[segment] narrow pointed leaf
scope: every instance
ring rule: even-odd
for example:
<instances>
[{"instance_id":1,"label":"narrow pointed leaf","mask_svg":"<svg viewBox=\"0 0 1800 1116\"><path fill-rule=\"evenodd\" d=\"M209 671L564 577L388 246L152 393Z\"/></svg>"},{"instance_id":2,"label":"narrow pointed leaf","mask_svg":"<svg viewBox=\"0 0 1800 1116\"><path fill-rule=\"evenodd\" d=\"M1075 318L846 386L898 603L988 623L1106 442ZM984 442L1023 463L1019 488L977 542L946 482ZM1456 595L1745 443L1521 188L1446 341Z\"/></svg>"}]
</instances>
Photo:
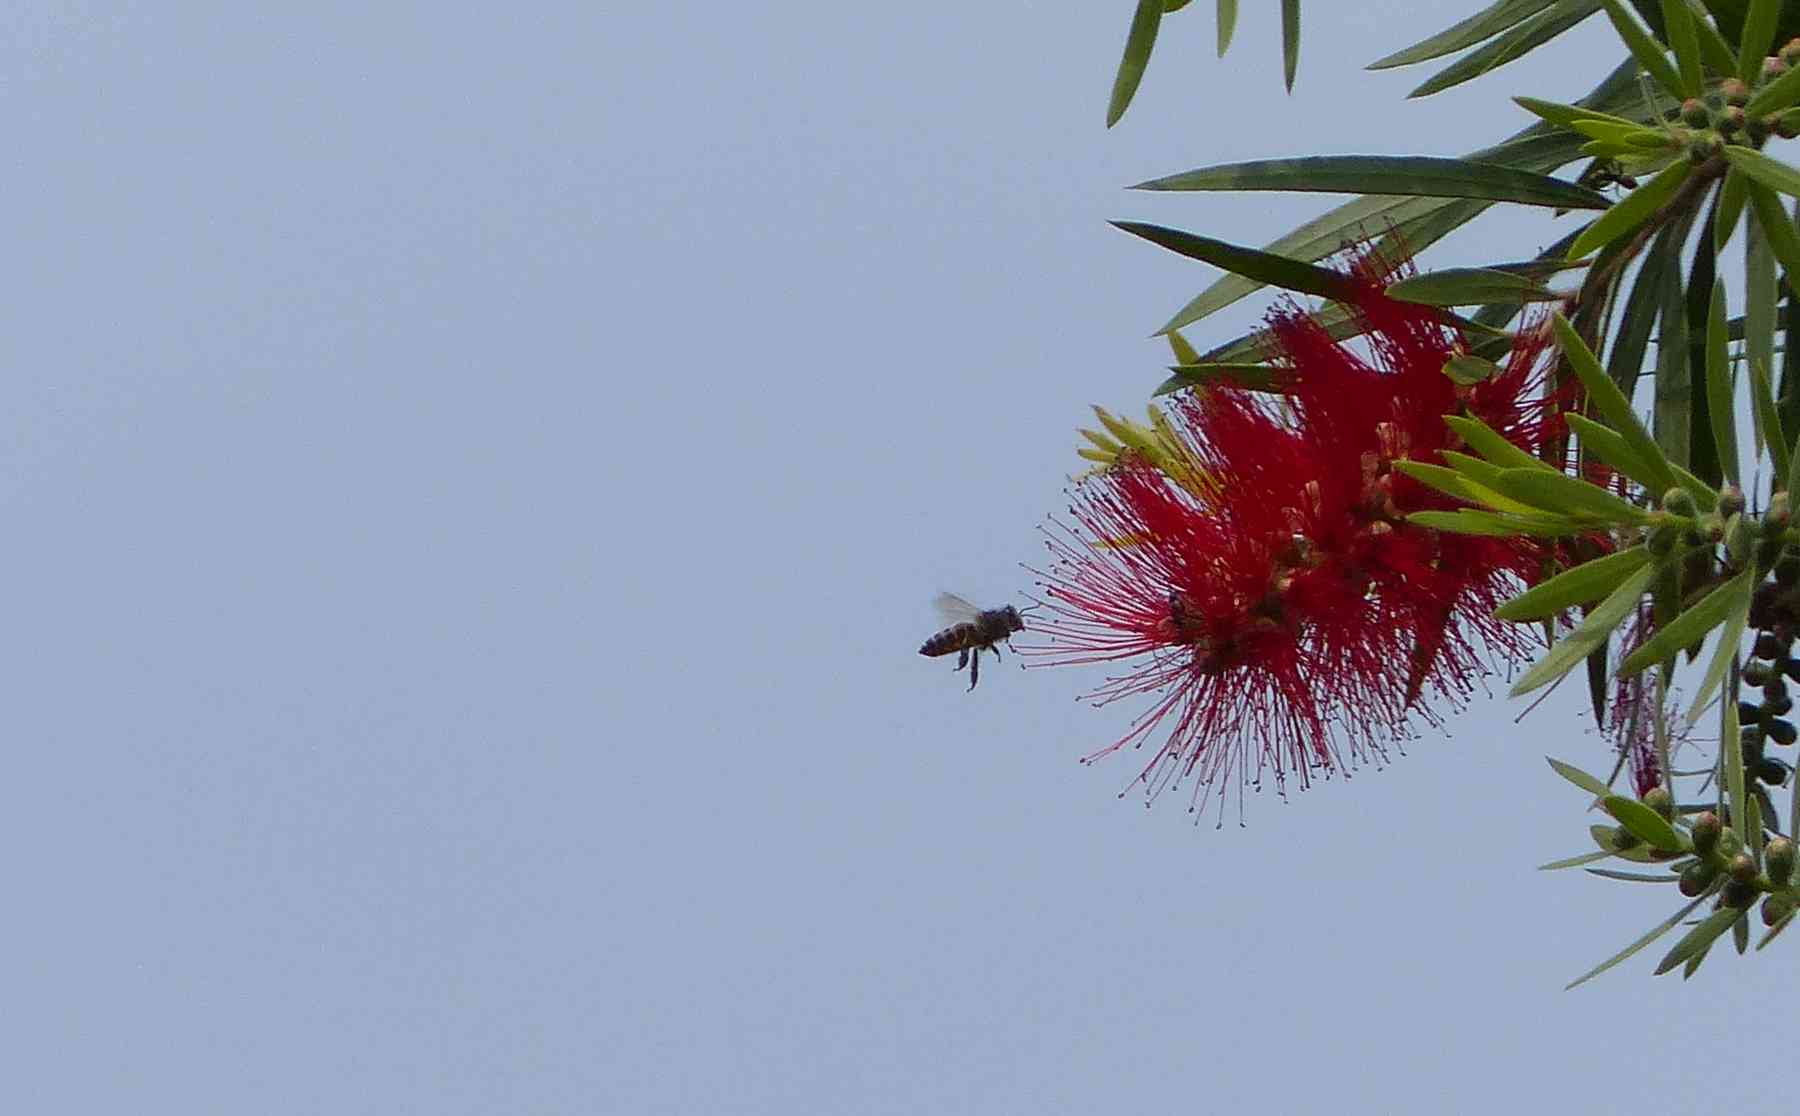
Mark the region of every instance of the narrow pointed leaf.
<instances>
[{"instance_id":1,"label":"narrow pointed leaf","mask_svg":"<svg viewBox=\"0 0 1800 1116\"><path fill-rule=\"evenodd\" d=\"M1728 906L1717 911L1691 930L1675 945L1659 964L1654 975L1663 975L1703 952L1734 923L1741 912Z\"/></svg>"},{"instance_id":2,"label":"narrow pointed leaf","mask_svg":"<svg viewBox=\"0 0 1800 1116\"><path fill-rule=\"evenodd\" d=\"M1501 605L1493 614L1501 620L1523 621L1558 615L1575 606L1599 600L1611 592L1626 578L1651 562L1651 556L1646 548L1637 546L1578 565L1535 586Z\"/></svg>"},{"instance_id":3,"label":"narrow pointed leaf","mask_svg":"<svg viewBox=\"0 0 1800 1116\"><path fill-rule=\"evenodd\" d=\"M1560 678L1597 648L1605 644L1611 634L1635 608L1655 573L1656 566L1646 565L1630 576L1588 614L1579 627L1556 644L1513 685L1511 695L1516 697L1542 687Z\"/></svg>"},{"instance_id":4,"label":"narrow pointed leaf","mask_svg":"<svg viewBox=\"0 0 1800 1116\"><path fill-rule=\"evenodd\" d=\"M1797 912L1790 912L1767 931L1757 943L1755 948L1759 951L1766 946L1785 930L1794 919Z\"/></svg>"},{"instance_id":5,"label":"narrow pointed leaf","mask_svg":"<svg viewBox=\"0 0 1800 1116\"><path fill-rule=\"evenodd\" d=\"M1536 468L1546 471L1554 471L1553 467L1520 448L1477 418L1462 416L1446 416L1444 421L1466 444L1490 462L1503 468Z\"/></svg>"},{"instance_id":6,"label":"narrow pointed leaf","mask_svg":"<svg viewBox=\"0 0 1800 1116\"><path fill-rule=\"evenodd\" d=\"M1463 500L1502 512L1536 516L1545 514L1533 506L1523 503L1484 486L1449 468L1402 460L1394 463L1394 469L1436 490Z\"/></svg>"},{"instance_id":7,"label":"narrow pointed leaf","mask_svg":"<svg viewBox=\"0 0 1800 1116\"><path fill-rule=\"evenodd\" d=\"M1198 362L1193 364L1170 366L1171 377L1157 388L1154 394L1160 395L1187 388L1222 384L1244 390L1274 393L1284 393L1292 387L1293 377L1290 371L1268 365L1242 362Z\"/></svg>"},{"instance_id":8,"label":"narrow pointed leaf","mask_svg":"<svg viewBox=\"0 0 1800 1116\"><path fill-rule=\"evenodd\" d=\"M1570 249L1569 259L1579 259L1634 230L1651 218L1660 207L1673 196L1692 172L1692 164L1683 159L1670 165L1649 182L1641 185L1614 205L1598 218Z\"/></svg>"},{"instance_id":9,"label":"narrow pointed leaf","mask_svg":"<svg viewBox=\"0 0 1800 1116\"><path fill-rule=\"evenodd\" d=\"M1583 479L1537 468L1504 470L1492 486L1502 494L1536 509L1576 517L1588 517L1600 522L1615 524L1640 523L1648 520L1648 513L1605 489Z\"/></svg>"},{"instance_id":10,"label":"narrow pointed leaf","mask_svg":"<svg viewBox=\"0 0 1800 1116\"><path fill-rule=\"evenodd\" d=\"M1410 513L1407 517L1408 522L1440 531L1479 536L1509 538L1523 535L1548 538L1564 537L1590 531L1591 527L1583 522L1555 516L1502 514L1475 509L1463 509L1458 511L1426 511Z\"/></svg>"},{"instance_id":11,"label":"narrow pointed leaf","mask_svg":"<svg viewBox=\"0 0 1800 1116\"><path fill-rule=\"evenodd\" d=\"M1569 412L1564 417L1571 430L1580 438L1583 451L1615 469L1645 488L1652 489L1656 483L1656 472L1633 453L1618 433L1577 413Z\"/></svg>"},{"instance_id":12,"label":"narrow pointed leaf","mask_svg":"<svg viewBox=\"0 0 1800 1116\"><path fill-rule=\"evenodd\" d=\"M1755 585L1760 578L1753 563L1724 587L1734 593L1730 611L1724 621L1714 656L1693 698L1687 717L1689 726L1696 724L1716 690L1720 687L1739 652ZM1726 701L1727 714L1735 725L1736 711L1735 701ZM1727 754L1739 743L1733 734L1733 739L1723 743ZM1735 817L1744 817L1741 800ZM1742 763L1738 765L1740 779Z\"/></svg>"},{"instance_id":13,"label":"narrow pointed leaf","mask_svg":"<svg viewBox=\"0 0 1800 1116\"><path fill-rule=\"evenodd\" d=\"M1565 987L1565 991L1572 989L1590 980L1634 955L1679 924L1712 895L1718 889L1716 883L1713 888L1685 905L1625 948L1577 978Z\"/></svg>"},{"instance_id":14,"label":"narrow pointed leaf","mask_svg":"<svg viewBox=\"0 0 1800 1116\"><path fill-rule=\"evenodd\" d=\"M1557 296L1529 278L1508 272L1483 268L1453 268L1416 275L1393 283L1387 289L1387 295L1398 300L1443 307L1475 305L1507 301L1521 303L1554 300Z\"/></svg>"},{"instance_id":15,"label":"narrow pointed leaf","mask_svg":"<svg viewBox=\"0 0 1800 1116\"><path fill-rule=\"evenodd\" d=\"M1503 32L1551 5L1554 0L1497 0L1486 8L1421 41L1369 64L1366 69L1378 70L1409 65L1439 57L1467 48Z\"/></svg>"},{"instance_id":16,"label":"narrow pointed leaf","mask_svg":"<svg viewBox=\"0 0 1800 1116\"><path fill-rule=\"evenodd\" d=\"M1700 18L1697 12L1693 24L1705 65L1721 77L1735 73L1737 62L1733 48L1710 19Z\"/></svg>"},{"instance_id":17,"label":"narrow pointed leaf","mask_svg":"<svg viewBox=\"0 0 1800 1116\"><path fill-rule=\"evenodd\" d=\"M1282 0L1281 6L1284 82L1286 90L1291 93L1296 75L1300 44L1300 11L1299 0Z\"/></svg>"},{"instance_id":18,"label":"narrow pointed leaf","mask_svg":"<svg viewBox=\"0 0 1800 1116\"><path fill-rule=\"evenodd\" d=\"M1588 791L1600 799L1614 793L1607 785L1596 777L1571 764L1546 756L1548 764L1561 776L1578 787Z\"/></svg>"},{"instance_id":19,"label":"narrow pointed leaf","mask_svg":"<svg viewBox=\"0 0 1800 1116\"><path fill-rule=\"evenodd\" d=\"M1234 35L1238 11L1238 0L1217 0L1216 11L1216 42L1217 56L1223 59L1229 47Z\"/></svg>"},{"instance_id":20,"label":"narrow pointed leaf","mask_svg":"<svg viewBox=\"0 0 1800 1116\"><path fill-rule=\"evenodd\" d=\"M1684 0L1662 0L1664 35L1675 55L1681 89L1684 96L1698 95L1702 88L1702 60L1694 16Z\"/></svg>"},{"instance_id":21,"label":"narrow pointed leaf","mask_svg":"<svg viewBox=\"0 0 1800 1116\"><path fill-rule=\"evenodd\" d=\"M1664 47L1647 33L1620 0L1604 0L1606 12L1620 37L1645 71L1670 94L1680 97L1687 96L1698 91L1685 89L1677 70L1668 60Z\"/></svg>"},{"instance_id":22,"label":"narrow pointed leaf","mask_svg":"<svg viewBox=\"0 0 1800 1116\"><path fill-rule=\"evenodd\" d=\"M1760 77L1763 60L1769 54L1782 6L1781 0L1751 0L1741 31L1737 72L1742 81L1753 84Z\"/></svg>"},{"instance_id":23,"label":"narrow pointed leaf","mask_svg":"<svg viewBox=\"0 0 1800 1116\"><path fill-rule=\"evenodd\" d=\"M1747 196L1748 179L1742 171L1732 168L1727 174L1719 189L1718 200L1718 209L1713 228L1713 242L1715 253L1721 252L1729 242L1741 216Z\"/></svg>"},{"instance_id":24,"label":"narrow pointed leaf","mask_svg":"<svg viewBox=\"0 0 1800 1116\"><path fill-rule=\"evenodd\" d=\"M1539 865L1537 870L1544 871L1551 871L1591 864L1597 861L1607 859L1615 855L1612 851L1597 850L1589 853L1580 854Z\"/></svg>"},{"instance_id":25,"label":"narrow pointed leaf","mask_svg":"<svg viewBox=\"0 0 1800 1116\"><path fill-rule=\"evenodd\" d=\"M1644 427L1630 403L1600 366L1597 360L1568 321L1558 312L1552 319L1560 346L1595 407L1638 457L1657 473L1658 478L1657 491L1665 490L1675 484L1675 476L1663 452Z\"/></svg>"},{"instance_id":26,"label":"narrow pointed leaf","mask_svg":"<svg viewBox=\"0 0 1800 1116\"><path fill-rule=\"evenodd\" d=\"M1701 640L1711 630L1727 621L1743 593L1742 575L1715 589L1694 605L1684 610L1673 620L1662 626L1646 641L1625 658L1619 669L1620 676L1630 676L1669 657Z\"/></svg>"},{"instance_id":27,"label":"narrow pointed leaf","mask_svg":"<svg viewBox=\"0 0 1800 1116\"><path fill-rule=\"evenodd\" d=\"M1691 412L1693 395L1688 357L1688 334L1680 266L1678 261L1661 276L1660 300L1662 304L1654 386L1655 390L1653 409L1654 441L1657 451L1675 466L1685 466L1691 460L1690 449Z\"/></svg>"},{"instance_id":28,"label":"narrow pointed leaf","mask_svg":"<svg viewBox=\"0 0 1800 1116\"><path fill-rule=\"evenodd\" d=\"M1483 75L1519 58L1600 10L1601 0L1557 0L1549 8L1522 22L1441 70L1408 94L1412 98L1427 96Z\"/></svg>"},{"instance_id":29,"label":"narrow pointed leaf","mask_svg":"<svg viewBox=\"0 0 1800 1116\"><path fill-rule=\"evenodd\" d=\"M1106 125L1109 129L1121 119L1137 91L1155 43L1163 12L1163 0L1138 0L1112 90L1107 111Z\"/></svg>"},{"instance_id":30,"label":"narrow pointed leaf","mask_svg":"<svg viewBox=\"0 0 1800 1116\"><path fill-rule=\"evenodd\" d=\"M1607 360L1607 373L1627 399L1632 398L1644 365L1650 339L1662 307L1663 275L1672 270L1679 272L1679 250L1691 226L1691 217L1678 217L1660 230L1645 256L1620 315L1618 330Z\"/></svg>"},{"instance_id":31,"label":"narrow pointed leaf","mask_svg":"<svg viewBox=\"0 0 1800 1116\"><path fill-rule=\"evenodd\" d=\"M1768 372L1774 361L1774 335L1777 317L1776 260L1759 221L1751 220L1746 228L1743 355L1752 371L1750 382L1753 405L1753 430L1755 438L1755 456L1759 456L1772 437L1768 429L1769 421L1777 419ZM1785 477L1785 455L1783 451L1781 464L1776 465L1776 476ZM1767 391L1766 409L1760 391Z\"/></svg>"},{"instance_id":32,"label":"narrow pointed leaf","mask_svg":"<svg viewBox=\"0 0 1800 1116\"><path fill-rule=\"evenodd\" d=\"M1349 298L1353 290L1345 277L1336 272L1274 254L1160 226L1137 222L1113 221L1115 227L1185 256L1205 262L1240 275L1289 290L1339 300Z\"/></svg>"},{"instance_id":33,"label":"narrow pointed leaf","mask_svg":"<svg viewBox=\"0 0 1800 1116\"><path fill-rule=\"evenodd\" d=\"M1682 843L1671 824L1652 809L1637 800L1614 794L1604 798L1601 806L1631 833L1661 852L1684 852Z\"/></svg>"},{"instance_id":34,"label":"narrow pointed leaf","mask_svg":"<svg viewBox=\"0 0 1800 1116\"><path fill-rule=\"evenodd\" d=\"M1557 178L1504 166L1461 159L1423 156L1333 155L1251 161L1200 168L1139 183L1130 188L1149 191L1260 191L1352 193L1370 195L1472 198L1565 209L1608 209L1610 202L1602 193Z\"/></svg>"},{"instance_id":35,"label":"narrow pointed leaf","mask_svg":"<svg viewBox=\"0 0 1800 1116\"><path fill-rule=\"evenodd\" d=\"M1746 115L1754 119L1784 110L1800 102L1800 67L1788 71L1756 92L1745 106Z\"/></svg>"},{"instance_id":36,"label":"narrow pointed leaf","mask_svg":"<svg viewBox=\"0 0 1800 1116\"><path fill-rule=\"evenodd\" d=\"M1788 489L1792 463L1791 446L1782 426L1769 375L1761 362L1752 361L1750 366L1752 389L1759 429L1769 449L1772 462L1772 482L1777 489Z\"/></svg>"},{"instance_id":37,"label":"narrow pointed leaf","mask_svg":"<svg viewBox=\"0 0 1800 1116\"><path fill-rule=\"evenodd\" d=\"M1732 168L1740 171L1751 179L1777 191L1791 195L1800 196L1800 171L1785 163L1748 148L1732 145L1724 148L1724 155ZM1788 74L1800 74L1800 67Z\"/></svg>"},{"instance_id":38,"label":"narrow pointed leaf","mask_svg":"<svg viewBox=\"0 0 1800 1116\"><path fill-rule=\"evenodd\" d=\"M1665 884L1678 882L1678 876L1669 873L1655 874L1627 872L1613 869L1586 868L1585 871L1601 877L1620 881Z\"/></svg>"},{"instance_id":39,"label":"narrow pointed leaf","mask_svg":"<svg viewBox=\"0 0 1800 1116\"><path fill-rule=\"evenodd\" d=\"M1712 284L1706 339L1706 371L1707 401L1713 435L1713 442L1724 478L1734 483L1738 482L1739 472L1735 425L1734 388L1729 356L1724 286L1721 279Z\"/></svg>"}]
</instances>

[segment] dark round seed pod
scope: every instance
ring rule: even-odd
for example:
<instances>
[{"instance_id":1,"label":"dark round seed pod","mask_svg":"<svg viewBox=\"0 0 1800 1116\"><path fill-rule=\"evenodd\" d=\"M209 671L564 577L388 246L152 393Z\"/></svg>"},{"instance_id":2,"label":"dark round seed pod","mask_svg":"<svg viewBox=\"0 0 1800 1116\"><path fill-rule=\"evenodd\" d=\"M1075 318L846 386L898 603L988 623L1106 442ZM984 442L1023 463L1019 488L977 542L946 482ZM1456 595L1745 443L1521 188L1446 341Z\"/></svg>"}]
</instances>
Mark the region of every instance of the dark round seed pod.
<instances>
[{"instance_id":1,"label":"dark round seed pod","mask_svg":"<svg viewBox=\"0 0 1800 1116\"><path fill-rule=\"evenodd\" d=\"M1797 730L1793 722L1783 718L1773 717L1767 719L1762 726L1767 732L1770 738L1779 746L1790 746L1794 744L1797 736ZM1791 700L1784 698L1780 699L1791 706Z\"/></svg>"},{"instance_id":2,"label":"dark round seed pod","mask_svg":"<svg viewBox=\"0 0 1800 1116\"><path fill-rule=\"evenodd\" d=\"M1723 829L1722 824L1718 816L1712 811L1706 811L1695 818L1690 832L1695 852L1704 858L1708 855L1719 845Z\"/></svg>"},{"instance_id":3,"label":"dark round seed pod","mask_svg":"<svg viewBox=\"0 0 1800 1116\"><path fill-rule=\"evenodd\" d=\"M1790 555L1782 558L1774 565L1773 574L1776 582L1783 587L1793 586L1800 578L1800 558Z\"/></svg>"},{"instance_id":4,"label":"dark round seed pod","mask_svg":"<svg viewBox=\"0 0 1800 1116\"><path fill-rule=\"evenodd\" d=\"M1741 726L1749 727L1755 726L1763 718L1763 708L1761 704L1744 701L1739 701L1738 706L1738 713Z\"/></svg>"},{"instance_id":5,"label":"dark round seed pod","mask_svg":"<svg viewBox=\"0 0 1800 1116\"><path fill-rule=\"evenodd\" d=\"M1681 893L1691 898L1700 895L1710 885L1717 874L1717 868L1708 861L1699 860L1688 866L1681 874L1678 885Z\"/></svg>"},{"instance_id":6,"label":"dark round seed pod","mask_svg":"<svg viewBox=\"0 0 1800 1116\"><path fill-rule=\"evenodd\" d=\"M1765 698L1762 710L1767 717L1780 717L1791 711L1793 707L1793 703L1790 697L1784 695L1774 698Z\"/></svg>"},{"instance_id":7,"label":"dark round seed pod","mask_svg":"<svg viewBox=\"0 0 1800 1116\"><path fill-rule=\"evenodd\" d=\"M1722 893L1722 901L1725 906L1740 910L1747 909L1755 900L1759 892L1754 884L1732 879L1726 885Z\"/></svg>"},{"instance_id":8,"label":"dark round seed pod","mask_svg":"<svg viewBox=\"0 0 1800 1116\"><path fill-rule=\"evenodd\" d=\"M1782 671L1790 680L1800 681L1800 660L1786 659L1778 663Z\"/></svg>"},{"instance_id":9,"label":"dark round seed pod","mask_svg":"<svg viewBox=\"0 0 1800 1116\"><path fill-rule=\"evenodd\" d=\"M1797 850L1793 841L1785 837L1774 837L1765 848L1765 869L1771 881L1778 887L1786 887L1792 877L1796 862Z\"/></svg>"},{"instance_id":10,"label":"dark round seed pod","mask_svg":"<svg viewBox=\"0 0 1800 1116\"><path fill-rule=\"evenodd\" d=\"M1786 763L1779 759L1770 757L1760 759L1753 768L1755 777L1762 782L1771 786L1779 786L1784 785L1791 770Z\"/></svg>"},{"instance_id":11,"label":"dark round seed pod","mask_svg":"<svg viewBox=\"0 0 1800 1116\"><path fill-rule=\"evenodd\" d=\"M1748 622L1753 628L1762 629L1772 628L1777 617L1780 587L1772 583L1764 583L1754 590L1748 616ZM1758 655L1755 657L1772 659L1777 656L1772 654L1767 656Z\"/></svg>"},{"instance_id":12,"label":"dark round seed pod","mask_svg":"<svg viewBox=\"0 0 1800 1116\"><path fill-rule=\"evenodd\" d=\"M1765 700L1778 700L1788 697L1788 688L1784 679L1778 675L1773 675L1761 684Z\"/></svg>"},{"instance_id":13,"label":"dark round seed pod","mask_svg":"<svg viewBox=\"0 0 1800 1116\"><path fill-rule=\"evenodd\" d=\"M1755 658L1763 660L1775 660L1783 656L1784 649L1772 633L1764 631L1759 633L1753 645L1752 653ZM1746 677L1749 675L1746 669Z\"/></svg>"},{"instance_id":14,"label":"dark round seed pod","mask_svg":"<svg viewBox=\"0 0 1800 1116\"><path fill-rule=\"evenodd\" d=\"M1771 669L1760 661L1753 660L1744 664L1742 671L1742 679L1746 685L1761 687L1768 685L1773 675Z\"/></svg>"},{"instance_id":15,"label":"dark round seed pod","mask_svg":"<svg viewBox=\"0 0 1800 1116\"><path fill-rule=\"evenodd\" d=\"M1762 754L1766 734L1764 728L1760 725L1747 725L1740 729L1740 744L1747 758L1753 752L1758 755Z\"/></svg>"}]
</instances>

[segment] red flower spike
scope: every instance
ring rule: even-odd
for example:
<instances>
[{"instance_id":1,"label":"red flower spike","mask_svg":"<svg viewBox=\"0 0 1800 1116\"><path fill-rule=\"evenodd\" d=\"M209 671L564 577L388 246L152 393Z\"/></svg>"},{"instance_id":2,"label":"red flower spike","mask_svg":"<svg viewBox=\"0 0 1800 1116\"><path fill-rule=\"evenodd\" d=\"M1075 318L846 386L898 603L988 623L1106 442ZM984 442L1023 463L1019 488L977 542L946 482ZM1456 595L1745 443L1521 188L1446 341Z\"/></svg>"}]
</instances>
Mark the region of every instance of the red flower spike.
<instances>
[{"instance_id":1,"label":"red flower spike","mask_svg":"<svg viewBox=\"0 0 1800 1116\"><path fill-rule=\"evenodd\" d=\"M1494 620L1491 612L1519 587L1539 579L1555 556L1538 542L1445 534L1409 523L1409 512L1456 507L1455 502L1393 470L1398 459L1440 464L1442 452L1460 447L1444 416L1470 414L1534 455L1561 434L1560 408L1541 397L1537 367L1549 344L1542 330L1528 329L1499 375L1469 388L1443 374L1444 363L1463 350L1462 339L1437 310L1388 298L1384 288L1409 269L1369 254L1351 263L1351 307L1366 332L1360 348L1334 340L1316 319L1290 306L1271 315L1268 342L1293 383L1283 407L1231 387L1187 393L1171 404L1170 422L1210 482L1200 493L1127 454L1116 468L1082 482L1069 524L1051 532L1052 568L1042 576L1049 642L1028 650L1052 664L1133 659L1134 669L1109 680L1093 695L1100 704L1143 693L1157 696L1125 736L1087 760L1168 733L1138 777L1150 796L1191 777L1194 801L1271 778L1278 791L1357 766L1406 736L1409 715L1437 723L1426 697L1460 707L1495 660L1513 664L1525 656L1529 630Z\"/></svg>"}]
</instances>

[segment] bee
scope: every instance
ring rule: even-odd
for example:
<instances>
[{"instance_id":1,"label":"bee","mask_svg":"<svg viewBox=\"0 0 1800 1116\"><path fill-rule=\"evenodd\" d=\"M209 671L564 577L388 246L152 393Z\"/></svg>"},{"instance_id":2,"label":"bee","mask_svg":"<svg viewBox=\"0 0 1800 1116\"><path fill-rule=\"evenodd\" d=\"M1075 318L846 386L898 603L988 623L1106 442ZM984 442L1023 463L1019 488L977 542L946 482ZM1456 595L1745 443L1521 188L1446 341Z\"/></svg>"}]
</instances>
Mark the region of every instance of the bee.
<instances>
[{"instance_id":1,"label":"bee","mask_svg":"<svg viewBox=\"0 0 1800 1116\"><path fill-rule=\"evenodd\" d=\"M920 648L920 655L936 657L959 651L958 672L967 666L970 672L970 691L978 682L980 652L986 650L1000 656L998 644L1005 641L1010 648L1010 635L1024 629L1024 622L1019 610L1012 605L984 610L953 594L941 593L934 603L949 626L928 639Z\"/></svg>"}]
</instances>

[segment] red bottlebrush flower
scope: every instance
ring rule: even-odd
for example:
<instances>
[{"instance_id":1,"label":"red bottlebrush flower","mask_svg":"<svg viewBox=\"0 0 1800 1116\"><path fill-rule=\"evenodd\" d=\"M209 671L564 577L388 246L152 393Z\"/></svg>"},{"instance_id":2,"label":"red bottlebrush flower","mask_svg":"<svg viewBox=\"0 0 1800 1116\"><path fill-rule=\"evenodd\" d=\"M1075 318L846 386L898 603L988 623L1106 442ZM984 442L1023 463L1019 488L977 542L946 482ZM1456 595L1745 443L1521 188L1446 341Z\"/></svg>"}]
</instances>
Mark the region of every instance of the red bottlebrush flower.
<instances>
[{"instance_id":1,"label":"red bottlebrush flower","mask_svg":"<svg viewBox=\"0 0 1800 1116\"><path fill-rule=\"evenodd\" d=\"M1561 421L1538 391L1536 367L1548 341L1529 329L1499 375L1471 387L1450 380L1443 365L1462 350L1461 338L1433 308L1390 300L1384 287L1406 269L1367 254L1352 263L1350 305L1365 328L1365 351L1335 340L1316 319L1290 306L1271 315L1268 340L1290 387L1283 406L1239 389L1215 388L1178 397L1169 410L1170 426L1203 485L1126 451L1114 467L1081 483L1068 523L1052 532L1053 566L1042 574L1049 642L1029 651L1053 664L1132 659L1139 663L1092 695L1102 704L1139 693L1156 696L1126 735L1088 760L1167 732L1139 777L1150 796L1183 779L1194 780L1193 800L1272 779L1278 791L1356 766L1405 736L1410 715L1436 720L1424 696L1461 704L1494 657L1511 662L1524 654L1524 630L1492 619L1492 611L1519 586L1541 577L1548 554L1534 541L1445 534L1406 521L1410 512L1455 507L1455 502L1391 469L1398 459L1437 464L1460 444L1445 415L1478 418L1528 452L1540 452Z\"/></svg>"}]
</instances>

